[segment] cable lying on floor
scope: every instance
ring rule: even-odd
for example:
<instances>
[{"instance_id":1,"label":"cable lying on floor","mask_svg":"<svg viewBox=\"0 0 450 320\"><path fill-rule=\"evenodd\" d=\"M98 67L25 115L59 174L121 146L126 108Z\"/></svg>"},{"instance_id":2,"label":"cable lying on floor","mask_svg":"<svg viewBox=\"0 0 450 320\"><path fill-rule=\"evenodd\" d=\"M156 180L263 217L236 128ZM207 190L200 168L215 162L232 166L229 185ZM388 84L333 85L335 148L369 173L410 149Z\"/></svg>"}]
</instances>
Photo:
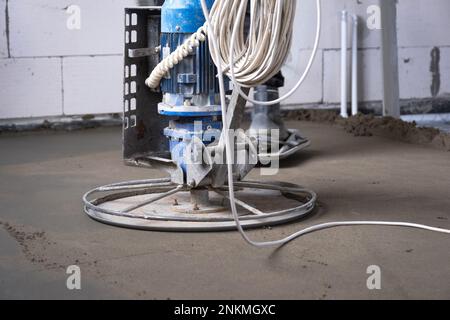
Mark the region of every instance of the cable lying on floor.
<instances>
[{"instance_id":1,"label":"cable lying on floor","mask_svg":"<svg viewBox=\"0 0 450 320\"><path fill-rule=\"evenodd\" d=\"M206 19L207 32L211 45L211 54L218 68L218 77L219 81L222 110L222 115L225 131L228 127L227 120L227 102L223 77L224 73L224 65L217 61L223 61L220 53L223 52L221 45L230 44L229 64L227 67L233 75L235 70L236 66L243 66L239 62L242 57L239 56L236 64L233 58L234 50L233 40L237 38L240 42L237 47L244 52L246 48L243 45L244 32L242 22L245 17L245 9L249 0L236 1L222 0L217 0L212 10L212 15L210 16L205 0L201 0L202 9ZM230 206L238 231L246 242L257 247L270 247L283 245L299 237L309 233L330 228L345 226L389 226L414 228L443 233L450 234L450 230L432 227L424 225L404 222L360 221L331 222L317 225L301 230L283 239L265 242L257 242L250 239L243 229L238 216L234 192L233 179L233 161L231 152L226 152L228 173ZM235 12L237 4L241 3L237 15L233 18L236 20L232 32L231 44L227 41L228 33L214 33L218 26L229 23L220 19L228 15L214 15L214 12ZM316 0L317 8L317 28L315 46L309 65L299 82L299 87L309 71L316 52L320 36L321 12L321 5L320 0ZM229 136L226 132L223 136L226 150L231 150L232 148ZM231 76L234 85L234 89L239 89L239 85L238 78ZM255 10L256 3L267 3L260 1L251 1L251 9ZM294 2L290 0L278 0L278 7L287 2ZM271 66L272 73L280 71L275 66ZM283 20L278 20L278 24L289 23ZM256 26L252 25L250 34L255 30ZM274 26L276 31L282 26ZM283 97L277 100L283 101L287 97ZM247 96L243 95L244 98L251 101ZM236 36L238 31L240 32L239 38ZM216 11L218 6L222 10ZM251 19L252 23L258 19ZM251 41L247 41L247 45Z\"/></svg>"}]
</instances>

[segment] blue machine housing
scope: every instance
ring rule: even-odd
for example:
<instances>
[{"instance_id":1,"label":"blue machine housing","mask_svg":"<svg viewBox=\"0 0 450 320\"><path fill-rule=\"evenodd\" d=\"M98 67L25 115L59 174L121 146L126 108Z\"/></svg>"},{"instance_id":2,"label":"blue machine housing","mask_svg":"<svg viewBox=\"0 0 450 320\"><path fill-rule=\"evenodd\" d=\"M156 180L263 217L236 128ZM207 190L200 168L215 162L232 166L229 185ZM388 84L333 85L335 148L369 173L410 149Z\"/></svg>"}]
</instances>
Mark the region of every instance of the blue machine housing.
<instances>
[{"instance_id":1,"label":"blue machine housing","mask_svg":"<svg viewBox=\"0 0 450 320\"><path fill-rule=\"evenodd\" d=\"M174 66L161 82L161 90L164 95L164 102L160 104L159 113L172 118L170 127L165 129L164 134L168 137L173 160L186 172L186 166L184 158L186 149L194 136L199 137L206 146L214 142L222 128L219 93L219 84L216 77L217 71L209 52L209 43L205 41L180 63ZM162 8L161 17L161 60L173 52L204 24L205 20L202 10L200 0L166 0ZM206 0L208 7L212 7L214 0Z\"/></svg>"},{"instance_id":2,"label":"blue machine housing","mask_svg":"<svg viewBox=\"0 0 450 320\"><path fill-rule=\"evenodd\" d=\"M177 102L182 104L186 98L191 98L195 95L210 95L209 103L214 103L215 97L219 92L219 84L216 77L217 71L209 52L209 46L208 42L202 42L194 53L186 57L183 61L173 68L167 76L161 81L161 90L165 93L170 93L175 95L179 95ZM191 34L171 33L163 33L161 36L161 59L162 59L181 45L191 36Z\"/></svg>"},{"instance_id":3,"label":"blue machine housing","mask_svg":"<svg viewBox=\"0 0 450 320\"><path fill-rule=\"evenodd\" d=\"M191 34L197 31L196 30L204 24L205 20L202 10L200 0L166 0L162 7L161 20L162 18L162 27L161 29L162 33L183 33ZM212 6L215 0L206 0L209 10Z\"/></svg>"},{"instance_id":4,"label":"blue machine housing","mask_svg":"<svg viewBox=\"0 0 450 320\"><path fill-rule=\"evenodd\" d=\"M199 104L199 99L201 105L215 105L217 101L216 97L219 93L219 85L216 77L217 71L209 52L209 46L208 41L205 41L191 54L178 64L174 66L166 76L161 80L161 91L166 94L165 100L168 104L174 106L183 106L187 99L194 104ZM205 19L202 10L200 0L166 0L162 8L161 60L173 52L189 38L195 32L204 25ZM185 116L182 108L177 108L178 114L173 115ZM212 7L214 0L207 0L208 8ZM192 114L192 112L185 111Z\"/></svg>"}]
</instances>

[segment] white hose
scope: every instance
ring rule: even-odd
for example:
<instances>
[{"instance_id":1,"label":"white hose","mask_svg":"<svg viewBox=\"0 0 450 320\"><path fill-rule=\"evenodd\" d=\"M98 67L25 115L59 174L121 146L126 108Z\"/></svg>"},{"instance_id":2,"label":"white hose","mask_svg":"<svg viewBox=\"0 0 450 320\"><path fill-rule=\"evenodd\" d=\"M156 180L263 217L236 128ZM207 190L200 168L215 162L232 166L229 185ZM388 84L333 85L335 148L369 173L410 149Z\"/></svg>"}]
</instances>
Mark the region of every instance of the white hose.
<instances>
[{"instance_id":1,"label":"white hose","mask_svg":"<svg viewBox=\"0 0 450 320\"><path fill-rule=\"evenodd\" d=\"M257 242L250 239L245 232L240 222L237 211L233 180L233 161L231 152L226 152L228 174L229 194L231 210L238 230L241 235L246 242L256 247L270 247L283 245L305 234L329 228L344 226L370 225L385 226L408 227L443 233L450 234L450 230L446 229L437 228L419 224L400 222L368 221L359 221L331 222L312 226L299 231L283 239L265 242ZM212 45L210 50L214 61L219 61L219 44L216 35L212 30L211 22L207 6L205 0L201 0L202 9L205 16L210 41ZM223 70L218 65L218 74L222 112L222 116L224 124L224 130L226 131L228 127L227 119L227 105L225 89L223 77ZM231 150L231 144L228 133L224 133L223 137L225 141L225 150ZM320 0L316 0L319 17L318 21L320 22ZM232 58L230 63L234 64ZM320 34L320 24L318 28Z\"/></svg>"}]
</instances>

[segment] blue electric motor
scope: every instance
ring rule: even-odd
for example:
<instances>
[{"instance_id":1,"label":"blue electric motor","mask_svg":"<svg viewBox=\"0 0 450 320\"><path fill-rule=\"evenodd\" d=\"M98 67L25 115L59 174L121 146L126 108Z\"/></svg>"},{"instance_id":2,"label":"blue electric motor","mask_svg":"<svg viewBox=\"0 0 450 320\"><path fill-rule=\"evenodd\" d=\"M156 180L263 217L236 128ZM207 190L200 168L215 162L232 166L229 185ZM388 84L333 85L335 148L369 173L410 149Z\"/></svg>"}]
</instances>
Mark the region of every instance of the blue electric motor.
<instances>
[{"instance_id":1,"label":"blue electric motor","mask_svg":"<svg viewBox=\"0 0 450 320\"><path fill-rule=\"evenodd\" d=\"M165 129L164 134L169 138L172 157L185 171L186 169L183 159L185 149L194 136L199 137L206 146L215 141L217 134L222 129L219 87L216 68L210 55L208 41L205 41L180 63L174 66L161 82L161 88L164 98L158 109L160 114L173 118L170 122L170 127ZM161 20L161 60L171 54L205 23L200 0L166 0L162 7ZM214 0L207 0L208 8L212 7Z\"/></svg>"}]
</instances>

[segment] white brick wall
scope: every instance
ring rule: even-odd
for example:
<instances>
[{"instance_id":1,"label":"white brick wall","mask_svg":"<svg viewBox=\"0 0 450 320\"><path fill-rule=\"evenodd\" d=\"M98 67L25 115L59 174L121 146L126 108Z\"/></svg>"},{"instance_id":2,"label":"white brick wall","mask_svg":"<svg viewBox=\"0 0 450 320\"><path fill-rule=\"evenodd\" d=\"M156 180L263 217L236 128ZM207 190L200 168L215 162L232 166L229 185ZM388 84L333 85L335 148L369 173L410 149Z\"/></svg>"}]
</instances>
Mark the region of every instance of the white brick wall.
<instances>
[{"instance_id":1,"label":"white brick wall","mask_svg":"<svg viewBox=\"0 0 450 320\"><path fill-rule=\"evenodd\" d=\"M426 98L431 96L432 73L430 72L432 47L426 47L422 48L401 48L399 51L399 75L402 80L400 83L400 97L403 99L418 98ZM450 93L450 48L440 48L440 72L441 78L440 93Z\"/></svg>"},{"instance_id":2,"label":"white brick wall","mask_svg":"<svg viewBox=\"0 0 450 320\"><path fill-rule=\"evenodd\" d=\"M6 16L5 12L6 4L6 0L0 0L0 58L7 57L8 55L7 45L6 24Z\"/></svg>"},{"instance_id":3,"label":"white brick wall","mask_svg":"<svg viewBox=\"0 0 450 320\"><path fill-rule=\"evenodd\" d=\"M69 115L122 112L122 75L123 7L137 5L138 0L8 0L10 59L7 46L5 0L0 0L0 81L3 85L0 91L0 119L38 116ZM359 15L361 20L360 41L360 98L365 101L381 100L380 31L370 31L366 25L367 7L381 0L347 0L331 1L323 0L322 4L323 14L323 26L319 52L311 73L302 87L287 103L291 104L324 102L339 103L339 81L340 11L346 9ZM435 45L441 48L441 93L450 92L450 20L448 16L450 9L450 0L399 0L398 16L401 93L403 99L429 97L431 93L430 52ZM283 93L292 87L304 69L313 41L315 26L315 0L298 0L297 17L294 29L294 40L292 52L284 69L286 84ZM78 5L81 9L81 30L69 31L66 26L68 15L65 9L70 5Z\"/></svg>"},{"instance_id":4,"label":"white brick wall","mask_svg":"<svg viewBox=\"0 0 450 320\"><path fill-rule=\"evenodd\" d=\"M356 14L362 18L362 23L365 22L367 15L367 8L371 5L379 3L379 0L342 0L336 1L322 0L322 12L323 30L321 36L320 47L326 49L335 49L340 48L340 39L341 33L340 29L341 11L345 9ZM316 22L316 0L303 0L297 2L296 21L294 27L294 43L301 49L311 49L314 41ZM372 47L380 47L380 31L372 31L366 28L361 28L360 37L360 46L365 48Z\"/></svg>"},{"instance_id":5,"label":"white brick wall","mask_svg":"<svg viewBox=\"0 0 450 320\"><path fill-rule=\"evenodd\" d=\"M450 1L446 0L400 0L398 8L398 41L400 47L417 47L450 46L450 37L449 33L450 27Z\"/></svg>"},{"instance_id":6,"label":"white brick wall","mask_svg":"<svg viewBox=\"0 0 450 320\"><path fill-rule=\"evenodd\" d=\"M402 99L419 98L426 98L431 96L431 75L430 68L431 58L430 54L433 47L437 46L441 47L441 93L450 91L450 38L449 34L450 26L450 0L399 0L398 11L399 64L400 80L400 93ZM368 29L366 23L368 6L379 4L379 0L343 0L338 3L334 1L322 1L323 19L323 27L320 46L323 50L323 58L319 55L317 59L323 59L323 97L314 102L338 103L340 99L340 32L340 11L344 9L358 14L360 18L359 47L365 49L359 52L360 61L359 82L360 80L359 95L363 101L373 101L380 100L382 96L380 54L380 31ZM297 10L297 18L294 30L294 52L306 48L310 48L314 40L315 16L315 0L304 0L299 3ZM310 102L311 90L316 85L317 75L306 80L304 92L298 92L286 103L299 103ZM292 83L292 77L299 73L299 68L289 65L284 69L289 78L287 83ZM409 63L404 62L409 57ZM349 29L348 36L352 36Z\"/></svg>"},{"instance_id":7,"label":"white brick wall","mask_svg":"<svg viewBox=\"0 0 450 320\"><path fill-rule=\"evenodd\" d=\"M441 51L441 64L440 68L441 78L441 92L443 93L450 94L450 48L442 48Z\"/></svg>"},{"instance_id":8,"label":"white brick wall","mask_svg":"<svg viewBox=\"0 0 450 320\"><path fill-rule=\"evenodd\" d=\"M4 59L0 60L0 110L2 118L17 118L21 117L26 118L33 117L58 115L62 115L62 99L61 58L31 58L29 59Z\"/></svg>"},{"instance_id":9,"label":"white brick wall","mask_svg":"<svg viewBox=\"0 0 450 320\"><path fill-rule=\"evenodd\" d=\"M382 84L381 86L382 72L379 63L377 63L381 58L379 49L365 49L358 52L360 65L359 76L359 96L363 98L366 101L372 101L381 100L381 96ZM338 103L340 100L340 50L325 50L324 55L324 103ZM350 72L348 72L348 82L350 87ZM350 53L349 56L349 62L350 64ZM349 91L349 99L350 97L350 89Z\"/></svg>"},{"instance_id":10,"label":"white brick wall","mask_svg":"<svg viewBox=\"0 0 450 320\"><path fill-rule=\"evenodd\" d=\"M431 55L430 57L431 48L401 48L399 51L399 76L402 81L400 81L400 98L425 98L431 96L431 86L432 76L430 72Z\"/></svg>"},{"instance_id":11,"label":"white brick wall","mask_svg":"<svg viewBox=\"0 0 450 320\"><path fill-rule=\"evenodd\" d=\"M322 100L322 76L323 72L322 57L322 50L318 50L317 56L311 69L311 71L306 79L304 84L292 97L285 101L286 104L305 103L313 103ZM280 93L284 95L293 88L300 78L304 71L311 54L311 50L301 50L294 47L289 56L283 69L283 74L285 77L285 86Z\"/></svg>"},{"instance_id":12,"label":"white brick wall","mask_svg":"<svg viewBox=\"0 0 450 320\"><path fill-rule=\"evenodd\" d=\"M64 113L68 115L77 115L97 113L105 113L122 112L123 91L122 87L123 79L123 60L121 56L107 56L105 57L71 57L63 59L64 107Z\"/></svg>"},{"instance_id":13,"label":"white brick wall","mask_svg":"<svg viewBox=\"0 0 450 320\"><path fill-rule=\"evenodd\" d=\"M127 4L134 4L134 1L108 0L9 0L10 34L11 55L15 57L30 56L62 56L85 55L121 54L123 46L123 9ZM69 30L66 25L69 16L66 11L67 7L73 4L79 5L81 12L81 30Z\"/></svg>"}]
</instances>

